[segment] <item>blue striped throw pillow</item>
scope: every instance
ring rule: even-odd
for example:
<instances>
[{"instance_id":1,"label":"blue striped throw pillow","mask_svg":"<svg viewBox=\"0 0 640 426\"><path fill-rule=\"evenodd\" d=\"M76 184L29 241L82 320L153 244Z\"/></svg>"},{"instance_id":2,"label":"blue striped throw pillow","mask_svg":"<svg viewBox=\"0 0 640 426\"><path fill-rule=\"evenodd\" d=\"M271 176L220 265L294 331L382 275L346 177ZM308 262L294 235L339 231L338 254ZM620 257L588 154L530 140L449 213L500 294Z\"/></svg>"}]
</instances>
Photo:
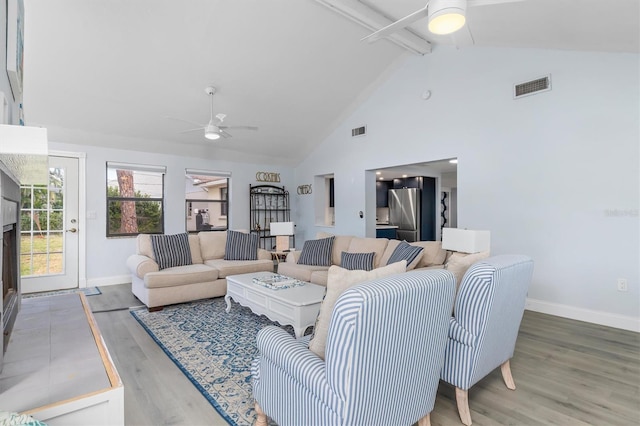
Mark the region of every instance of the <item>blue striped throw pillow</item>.
<instances>
[{"instance_id":1,"label":"blue striped throw pillow","mask_svg":"<svg viewBox=\"0 0 640 426\"><path fill-rule=\"evenodd\" d=\"M227 238L225 248L224 260L257 260L258 242L258 235L254 233L241 233L243 232L229 230L227 233Z\"/></svg>"},{"instance_id":2,"label":"blue striped throw pillow","mask_svg":"<svg viewBox=\"0 0 640 426\"><path fill-rule=\"evenodd\" d=\"M182 233L173 235L151 235L151 241L154 256L161 270L172 267L188 265L192 265L192 260L188 237L188 233Z\"/></svg>"},{"instance_id":3,"label":"blue striped throw pillow","mask_svg":"<svg viewBox=\"0 0 640 426\"><path fill-rule=\"evenodd\" d=\"M331 266L332 248L335 237L333 235L332 237L314 240L305 241L300 257L297 263L301 264L319 266Z\"/></svg>"},{"instance_id":4,"label":"blue striped throw pillow","mask_svg":"<svg viewBox=\"0 0 640 426\"><path fill-rule=\"evenodd\" d=\"M341 256L341 267L348 270L360 270L369 271L373 269L375 252L365 253L351 253L342 251Z\"/></svg>"},{"instance_id":5,"label":"blue striped throw pillow","mask_svg":"<svg viewBox=\"0 0 640 426\"><path fill-rule=\"evenodd\" d=\"M405 241L401 241L396 248L388 260L387 265L403 260L407 260L407 265L409 265L423 252L423 247L415 246L411 245ZM406 267L409 269L409 266Z\"/></svg>"}]
</instances>

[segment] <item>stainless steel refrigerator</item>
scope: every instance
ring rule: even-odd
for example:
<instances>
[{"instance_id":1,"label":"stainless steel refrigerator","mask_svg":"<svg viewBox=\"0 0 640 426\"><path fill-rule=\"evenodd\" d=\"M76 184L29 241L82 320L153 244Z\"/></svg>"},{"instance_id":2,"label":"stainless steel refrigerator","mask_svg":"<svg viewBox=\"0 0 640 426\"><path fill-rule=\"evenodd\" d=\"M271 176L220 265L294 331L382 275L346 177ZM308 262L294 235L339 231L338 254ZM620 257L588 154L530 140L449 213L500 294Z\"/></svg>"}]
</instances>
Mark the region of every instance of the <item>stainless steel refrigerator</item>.
<instances>
[{"instance_id":1,"label":"stainless steel refrigerator","mask_svg":"<svg viewBox=\"0 0 640 426\"><path fill-rule=\"evenodd\" d=\"M397 233L397 238L409 242L420 241L421 209L420 191L415 188L405 188L403 189L390 189L388 193L389 209L389 225L398 226Z\"/></svg>"}]
</instances>

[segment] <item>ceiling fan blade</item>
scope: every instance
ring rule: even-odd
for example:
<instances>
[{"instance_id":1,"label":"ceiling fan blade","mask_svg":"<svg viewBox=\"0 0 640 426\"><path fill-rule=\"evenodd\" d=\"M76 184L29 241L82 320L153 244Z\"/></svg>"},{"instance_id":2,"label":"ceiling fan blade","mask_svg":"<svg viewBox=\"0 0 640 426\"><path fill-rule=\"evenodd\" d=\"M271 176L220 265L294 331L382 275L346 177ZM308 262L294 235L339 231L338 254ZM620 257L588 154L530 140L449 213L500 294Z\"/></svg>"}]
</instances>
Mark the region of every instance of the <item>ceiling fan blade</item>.
<instances>
[{"instance_id":1,"label":"ceiling fan blade","mask_svg":"<svg viewBox=\"0 0 640 426\"><path fill-rule=\"evenodd\" d=\"M201 126L199 127L204 129L205 125L191 121L180 118L173 117L169 116L165 116L166 119L169 119L183 122L197 126Z\"/></svg>"},{"instance_id":2,"label":"ceiling fan blade","mask_svg":"<svg viewBox=\"0 0 640 426\"><path fill-rule=\"evenodd\" d=\"M250 130L257 131L259 128L255 126L218 126L220 130L229 129L237 129Z\"/></svg>"},{"instance_id":3,"label":"ceiling fan blade","mask_svg":"<svg viewBox=\"0 0 640 426\"><path fill-rule=\"evenodd\" d=\"M467 2L467 6L479 6L494 5L498 4L515 3L525 1L523 0L470 0Z\"/></svg>"},{"instance_id":4,"label":"ceiling fan blade","mask_svg":"<svg viewBox=\"0 0 640 426\"><path fill-rule=\"evenodd\" d=\"M428 16L428 5L425 5L423 8L375 32L361 39L361 41L365 40L370 43L387 36L392 34L395 32L408 26L412 23L427 16Z\"/></svg>"},{"instance_id":5,"label":"ceiling fan blade","mask_svg":"<svg viewBox=\"0 0 640 426\"><path fill-rule=\"evenodd\" d=\"M224 130L220 128L219 134L224 138L231 138L232 136L232 135L228 133Z\"/></svg>"},{"instance_id":6,"label":"ceiling fan blade","mask_svg":"<svg viewBox=\"0 0 640 426\"><path fill-rule=\"evenodd\" d=\"M178 132L179 133L187 133L196 131L200 131L204 130L204 127L197 127L199 128L190 129Z\"/></svg>"}]
</instances>

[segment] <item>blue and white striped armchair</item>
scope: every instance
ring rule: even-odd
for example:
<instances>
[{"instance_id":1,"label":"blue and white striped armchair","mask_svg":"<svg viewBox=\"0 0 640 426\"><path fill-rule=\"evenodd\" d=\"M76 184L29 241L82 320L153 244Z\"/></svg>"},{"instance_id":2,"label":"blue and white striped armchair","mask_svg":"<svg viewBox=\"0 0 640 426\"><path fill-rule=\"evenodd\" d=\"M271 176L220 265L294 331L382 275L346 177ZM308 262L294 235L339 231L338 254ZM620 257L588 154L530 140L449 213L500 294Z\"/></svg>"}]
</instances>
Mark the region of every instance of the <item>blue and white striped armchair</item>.
<instances>
[{"instance_id":1,"label":"blue and white striped armchair","mask_svg":"<svg viewBox=\"0 0 640 426\"><path fill-rule=\"evenodd\" d=\"M253 390L258 416L255 425L267 425L267 415L280 426L295 425L411 425L418 421L421 426L430 424L430 413L434 406L447 337L447 332L455 291L455 278L448 270L411 271L353 286L341 295L334 308L327 340L325 361L309 350L304 342L295 339L279 327L266 327L257 334L259 356L253 363Z\"/></svg>"},{"instance_id":2,"label":"blue and white striped armchair","mask_svg":"<svg viewBox=\"0 0 640 426\"><path fill-rule=\"evenodd\" d=\"M527 293L533 275L533 262L529 257L520 255L502 255L489 258L474 264L465 273L455 300L454 315L451 319L444 367L440 378L456 387L456 399L460 418L465 425L471 425L471 417L468 402L468 390L476 383L499 366L507 388L514 390L515 386L510 369L510 360L513 356L516 341L525 305Z\"/></svg>"}]
</instances>

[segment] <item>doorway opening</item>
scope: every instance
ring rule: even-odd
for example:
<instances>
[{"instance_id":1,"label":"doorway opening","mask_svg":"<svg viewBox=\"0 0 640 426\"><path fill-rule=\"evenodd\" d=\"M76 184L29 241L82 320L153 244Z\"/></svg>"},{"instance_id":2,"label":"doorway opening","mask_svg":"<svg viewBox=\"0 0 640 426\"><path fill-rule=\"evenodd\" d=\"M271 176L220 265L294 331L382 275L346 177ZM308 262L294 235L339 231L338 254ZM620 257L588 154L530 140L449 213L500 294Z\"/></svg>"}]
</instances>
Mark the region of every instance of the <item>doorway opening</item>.
<instances>
[{"instance_id":1,"label":"doorway opening","mask_svg":"<svg viewBox=\"0 0 640 426\"><path fill-rule=\"evenodd\" d=\"M425 194L429 199L422 199L423 209L421 213L425 218L419 226L433 226L433 232L419 232L424 235L432 235L434 240L441 240L442 228L447 227L457 228L457 175L458 167L456 158L450 158L441 160L394 166L369 170L376 180L376 209L375 213L376 221L376 235L382 229L389 226L394 226L392 216L398 215L391 215L389 191L404 188L422 188L426 186L424 182L435 179L435 189Z\"/></svg>"}]
</instances>

